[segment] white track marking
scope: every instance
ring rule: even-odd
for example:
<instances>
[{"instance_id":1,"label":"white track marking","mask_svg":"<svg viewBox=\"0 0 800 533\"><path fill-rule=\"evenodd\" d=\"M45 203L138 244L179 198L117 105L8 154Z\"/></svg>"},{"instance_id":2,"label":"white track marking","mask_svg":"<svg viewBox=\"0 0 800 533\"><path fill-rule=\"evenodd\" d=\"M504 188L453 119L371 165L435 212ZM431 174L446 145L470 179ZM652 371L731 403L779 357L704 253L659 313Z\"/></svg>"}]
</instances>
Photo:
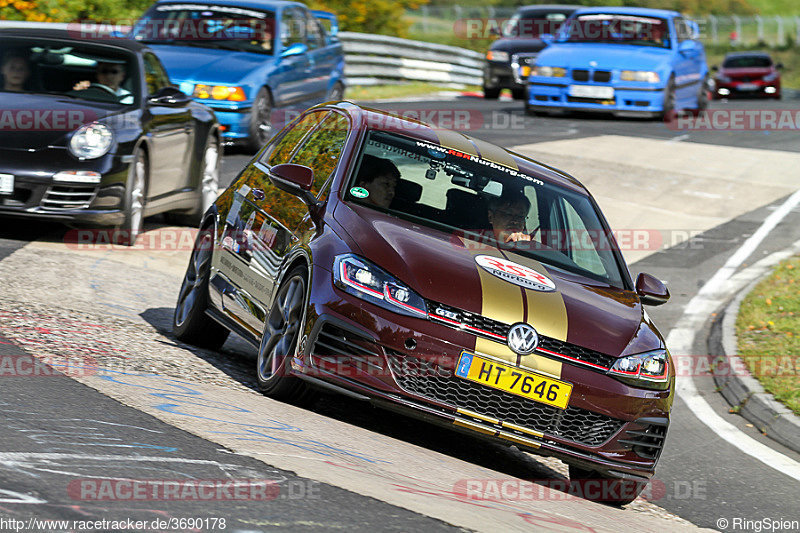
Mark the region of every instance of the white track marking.
<instances>
[{"instance_id":1,"label":"white track marking","mask_svg":"<svg viewBox=\"0 0 800 533\"><path fill-rule=\"evenodd\" d=\"M667 344L673 353L687 355L691 353L696 333L706 322L710 314L726 301L730 294L744 286L748 280L766 269L766 263L774 263L792 254L787 252L779 252L753 266L751 276L745 271L734 277L735 272L769 234L800 202L800 191L796 191L779 208L769 215L755 233L748 238L741 246L687 304L683 315L667 337ZM692 377L677 380L677 392L697 417L721 438L752 457L796 480L800 480L800 463L750 437L718 415L697 390ZM800 249L800 240L793 248Z\"/></svg>"},{"instance_id":2,"label":"white track marking","mask_svg":"<svg viewBox=\"0 0 800 533\"><path fill-rule=\"evenodd\" d=\"M192 464L203 464L219 466L226 466L216 461L207 460L151 456L98 455L92 455L61 453L10 452L0 452L0 462L9 462L29 460L54 460L71 459L101 461L119 461L142 462L181 463Z\"/></svg>"}]
</instances>

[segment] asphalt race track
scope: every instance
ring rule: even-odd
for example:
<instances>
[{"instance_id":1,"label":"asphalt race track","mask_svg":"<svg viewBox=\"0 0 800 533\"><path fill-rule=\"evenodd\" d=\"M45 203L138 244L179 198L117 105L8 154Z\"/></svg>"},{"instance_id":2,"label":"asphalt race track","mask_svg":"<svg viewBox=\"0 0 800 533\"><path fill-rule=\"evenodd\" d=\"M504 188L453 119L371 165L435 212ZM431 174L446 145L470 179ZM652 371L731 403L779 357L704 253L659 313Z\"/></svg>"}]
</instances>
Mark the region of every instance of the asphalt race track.
<instances>
[{"instance_id":1,"label":"asphalt race track","mask_svg":"<svg viewBox=\"0 0 800 533\"><path fill-rule=\"evenodd\" d=\"M0 218L0 359L7 365L40 371L6 375L0 383L0 526L5 519L143 520L192 518L206 520L198 530L217 531L224 517L227 531L325 530L634 531L691 530L696 526L724 531L753 531L755 520L799 520L800 456L775 443L729 410L710 378L686 376L715 413L738 429L735 439L759 442L784 455L793 467L781 471L725 440L692 410L696 404L677 396L665 451L648 495L621 510L548 490L538 497L471 500L458 490L468 480L565 480L563 464L491 444L368 407L352 399L324 396L307 409L278 403L253 392L253 348L234 337L216 354L177 343L169 331L170 318L189 252L186 247L174 249L101 247L83 248L65 242L63 226ZM380 102L375 107L395 110L513 148L575 175L593 192L613 227L632 237L621 245L634 275L644 270L667 282L673 298L666 306L647 309L665 336L684 318L687 304L779 206L799 188L800 148L796 131L688 131L672 129L660 121L586 116L526 117L519 102L464 98L451 101ZM238 499L104 499L92 490L97 479L225 482L257 479L268 488L265 496ZM800 209L793 207L750 252L737 272L800 241ZM711 110L797 109L800 99L777 102L713 102ZM222 186L226 186L251 156L233 149L224 160ZM709 331L716 314L699 324L691 351L673 356L706 355ZM146 225L150 234L186 233L155 220ZM35 365L41 359L70 377ZM736 519L754 521L736 529Z\"/></svg>"}]
</instances>

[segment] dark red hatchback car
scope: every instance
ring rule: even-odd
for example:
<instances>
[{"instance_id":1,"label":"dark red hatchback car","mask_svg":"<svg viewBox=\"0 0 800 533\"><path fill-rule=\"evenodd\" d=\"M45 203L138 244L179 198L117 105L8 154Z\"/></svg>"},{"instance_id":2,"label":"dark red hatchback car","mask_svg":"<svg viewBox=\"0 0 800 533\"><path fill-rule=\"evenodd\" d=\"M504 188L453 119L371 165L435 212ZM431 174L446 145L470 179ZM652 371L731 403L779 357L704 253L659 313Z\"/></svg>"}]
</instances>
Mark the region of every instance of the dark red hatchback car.
<instances>
[{"instance_id":1,"label":"dark red hatchback car","mask_svg":"<svg viewBox=\"0 0 800 533\"><path fill-rule=\"evenodd\" d=\"M608 226L590 193L572 177L520 155L467 136L343 102L311 108L262 149L206 214L175 309L174 330L180 340L212 348L220 346L231 330L258 346L257 378L264 394L294 402L320 387L544 455L555 455L569 464L571 479L599 478L634 485L634 491L614 500L632 501L653 474L665 440L674 393L674 367L663 340L642 307L664 303L670 295L660 280L643 273L633 282Z\"/></svg>"},{"instance_id":2,"label":"dark red hatchback car","mask_svg":"<svg viewBox=\"0 0 800 533\"><path fill-rule=\"evenodd\" d=\"M781 99L781 76L780 71L783 67L781 63L775 64L768 54L761 52L739 52L727 54L721 67L711 67L716 71L714 97L718 98L741 97L763 97Z\"/></svg>"}]
</instances>

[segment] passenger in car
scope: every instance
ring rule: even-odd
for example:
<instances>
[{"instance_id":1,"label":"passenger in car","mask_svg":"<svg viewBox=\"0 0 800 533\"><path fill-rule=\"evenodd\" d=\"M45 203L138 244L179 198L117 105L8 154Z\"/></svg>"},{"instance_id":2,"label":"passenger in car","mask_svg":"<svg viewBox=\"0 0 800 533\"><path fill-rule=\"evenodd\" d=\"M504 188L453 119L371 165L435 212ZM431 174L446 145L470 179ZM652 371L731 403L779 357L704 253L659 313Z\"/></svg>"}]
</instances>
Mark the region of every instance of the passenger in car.
<instances>
[{"instance_id":1,"label":"passenger in car","mask_svg":"<svg viewBox=\"0 0 800 533\"><path fill-rule=\"evenodd\" d=\"M487 216L496 240L502 243L522 241L531 241L531 235L525 232L526 228L526 219L531 207L529 199L523 194L505 194L501 196L489 199Z\"/></svg>"},{"instance_id":2,"label":"passenger in car","mask_svg":"<svg viewBox=\"0 0 800 533\"><path fill-rule=\"evenodd\" d=\"M28 59L22 52L12 51L7 53L3 56L2 65L0 68L3 78L3 90L8 91L24 91L30 76L31 70Z\"/></svg>"},{"instance_id":3,"label":"passenger in car","mask_svg":"<svg viewBox=\"0 0 800 533\"><path fill-rule=\"evenodd\" d=\"M401 173L397 167L391 160L370 155L364 154L356 183L356 186L366 189L369 193L365 200L378 207L385 208L389 207L394 199L397 182L401 177Z\"/></svg>"}]
</instances>

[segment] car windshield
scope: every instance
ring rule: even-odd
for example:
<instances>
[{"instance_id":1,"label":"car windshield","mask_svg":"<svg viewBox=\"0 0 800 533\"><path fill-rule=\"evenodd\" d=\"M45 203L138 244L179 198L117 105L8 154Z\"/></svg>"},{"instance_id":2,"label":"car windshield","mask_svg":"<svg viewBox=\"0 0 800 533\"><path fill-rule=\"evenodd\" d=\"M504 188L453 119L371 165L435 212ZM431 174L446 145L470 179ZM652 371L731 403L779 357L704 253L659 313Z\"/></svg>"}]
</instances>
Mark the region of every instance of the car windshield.
<instances>
[{"instance_id":1,"label":"car windshield","mask_svg":"<svg viewBox=\"0 0 800 533\"><path fill-rule=\"evenodd\" d=\"M529 12L515 13L503 27L503 36L507 38L536 38L544 34L556 35L569 13L557 12L537 11L539 12Z\"/></svg>"},{"instance_id":2,"label":"car windshield","mask_svg":"<svg viewBox=\"0 0 800 533\"><path fill-rule=\"evenodd\" d=\"M598 43L608 43L669 48L669 27L666 20L658 18L634 15L593 13L578 16L568 21L562 29L559 40L563 42Z\"/></svg>"},{"instance_id":3,"label":"car windshield","mask_svg":"<svg viewBox=\"0 0 800 533\"><path fill-rule=\"evenodd\" d=\"M137 70L135 58L123 50L116 51L107 47L95 47L81 43L51 41L9 39L0 41L0 74L3 91L61 95L73 98L122 105L132 105L139 101L139 85L135 82Z\"/></svg>"},{"instance_id":4,"label":"car windshield","mask_svg":"<svg viewBox=\"0 0 800 533\"><path fill-rule=\"evenodd\" d=\"M723 68L767 68L772 66L772 60L767 56L740 56L736 57L726 58L723 64Z\"/></svg>"},{"instance_id":5,"label":"car windshield","mask_svg":"<svg viewBox=\"0 0 800 533\"><path fill-rule=\"evenodd\" d=\"M484 246L503 249L533 258L556 268L622 288L623 278L606 230L589 197L543 181L506 166L434 144L383 131L370 131L364 143L356 171L346 186L346 200L423 225L442 230Z\"/></svg>"},{"instance_id":6,"label":"car windshield","mask_svg":"<svg viewBox=\"0 0 800 533\"><path fill-rule=\"evenodd\" d=\"M241 51L272 55L274 47L274 32L275 24L274 13L251 9L229 6L186 4L161 4L153 7L137 22L132 31L133 39L149 43L211 48Z\"/></svg>"}]
</instances>

